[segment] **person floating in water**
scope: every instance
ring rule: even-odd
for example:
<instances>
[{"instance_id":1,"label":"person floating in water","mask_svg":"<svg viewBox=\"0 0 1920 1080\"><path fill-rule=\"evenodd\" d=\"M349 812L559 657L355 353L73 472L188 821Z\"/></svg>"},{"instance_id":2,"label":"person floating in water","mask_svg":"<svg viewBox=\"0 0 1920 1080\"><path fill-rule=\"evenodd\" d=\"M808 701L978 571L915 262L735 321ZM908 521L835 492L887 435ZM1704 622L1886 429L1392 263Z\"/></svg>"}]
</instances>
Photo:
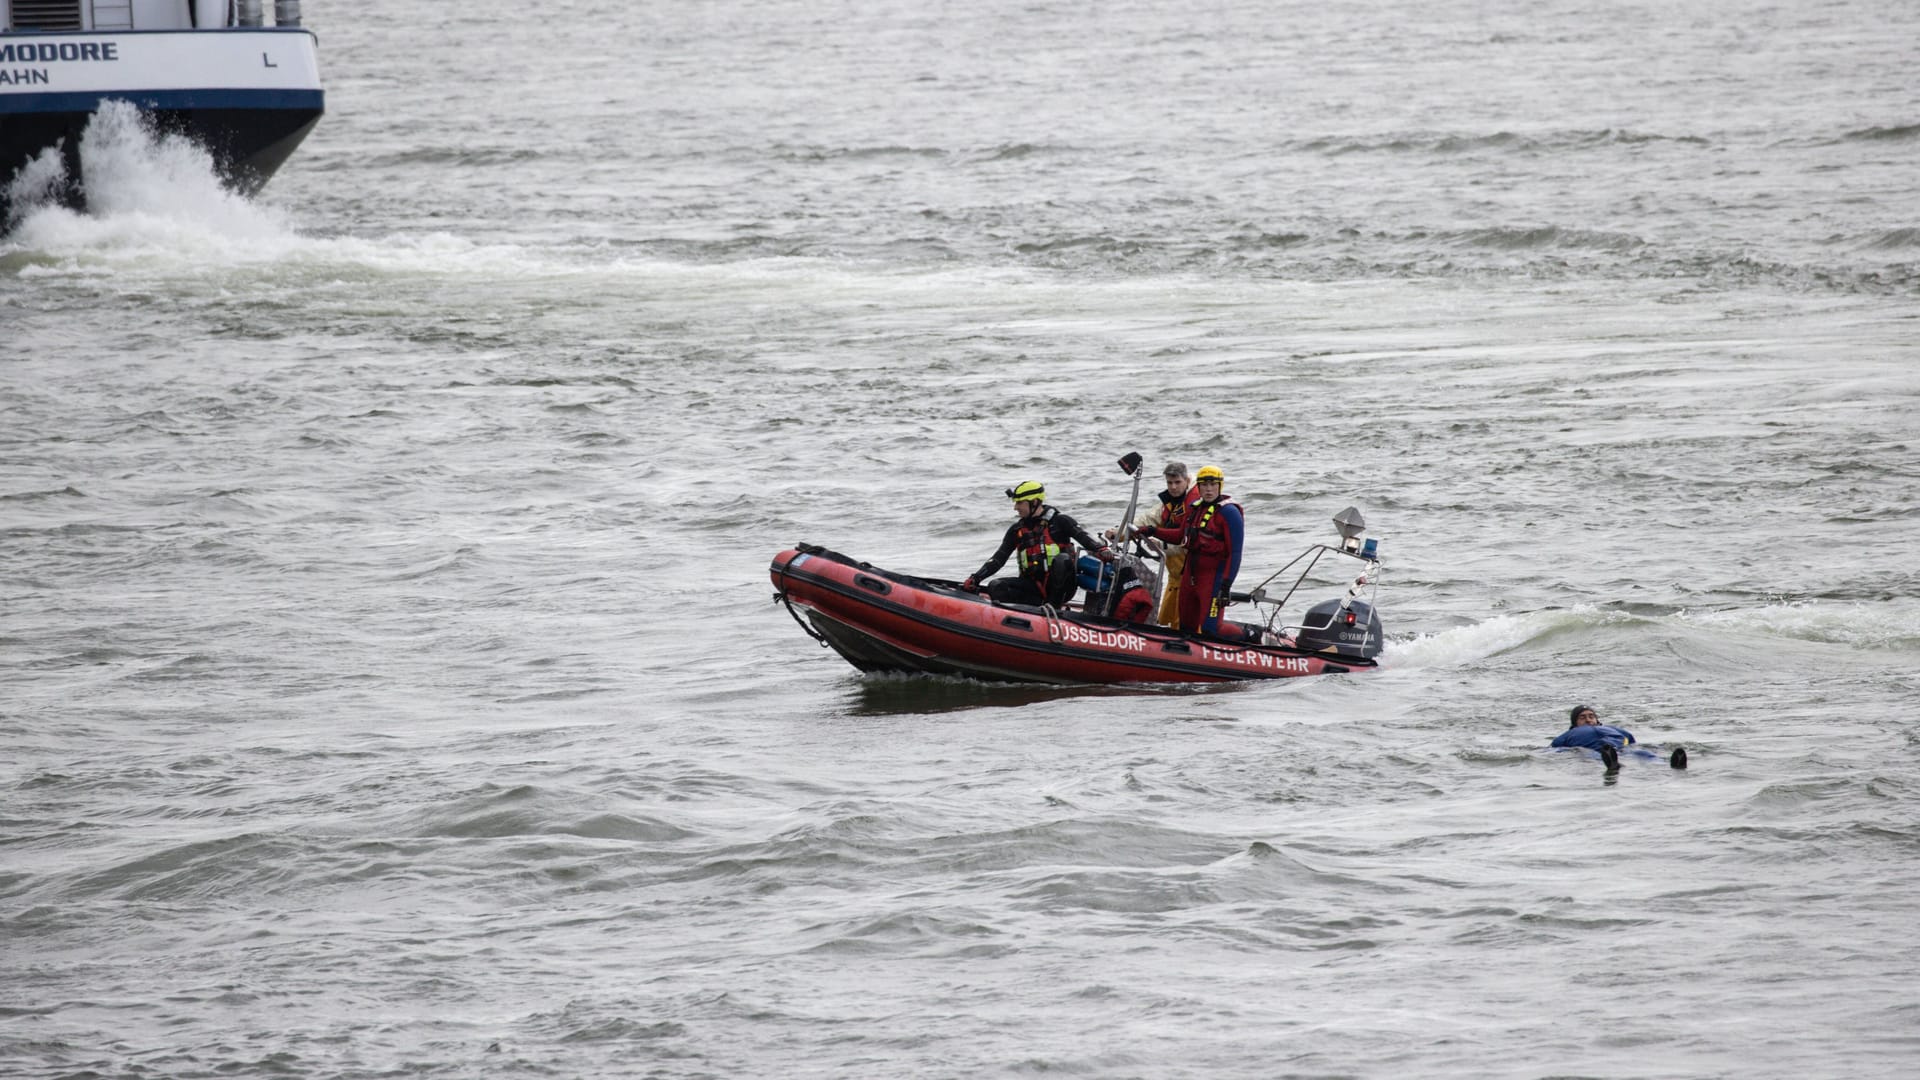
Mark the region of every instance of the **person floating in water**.
<instances>
[{"instance_id":1,"label":"person floating in water","mask_svg":"<svg viewBox=\"0 0 1920 1080\"><path fill-rule=\"evenodd\" d=\"M1597 751L1609 774L1617 772L1620 766L1620 752L1630 747L1638 747L1637 739L1631 732L1618 726L1601 724L1598 713L1590 706L1576 705L1569 712L1570 726L1551 741L1551 747L1558 749L1587 749ZM1688 759L1684 748L1676 747L1668 758L1673 769L1687 769ZM1645 756L1658 758L1652 751L1642 750Z\"/></svg>"}]
</instances>

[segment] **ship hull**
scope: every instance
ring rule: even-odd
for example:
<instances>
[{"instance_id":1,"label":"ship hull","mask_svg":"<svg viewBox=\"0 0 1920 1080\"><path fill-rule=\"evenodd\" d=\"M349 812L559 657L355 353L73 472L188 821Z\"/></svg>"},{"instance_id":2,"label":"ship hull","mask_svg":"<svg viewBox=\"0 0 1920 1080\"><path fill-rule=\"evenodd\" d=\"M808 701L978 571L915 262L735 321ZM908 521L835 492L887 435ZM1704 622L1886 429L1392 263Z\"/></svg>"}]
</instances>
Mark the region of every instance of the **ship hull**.
<instances>
[{"instance_id":1,"label":"ship hull","mask_svg":"<svg viewBox=\"0 0 1920 1080\"><path fill-rule=\"evenodd\" d=\"M319 82L315 39L309 31L289 28L43 33L0 35L0 177L0 185L10 186L21 171L52 149L63 159L65 177L53 196L73 206L86 205L84 134L105 101L125 101L138 109L156 134L185 136L207 151L223 181L239 193L256 193L294 152L324 113L324 95Z\"/></svg>"}]
</instances>

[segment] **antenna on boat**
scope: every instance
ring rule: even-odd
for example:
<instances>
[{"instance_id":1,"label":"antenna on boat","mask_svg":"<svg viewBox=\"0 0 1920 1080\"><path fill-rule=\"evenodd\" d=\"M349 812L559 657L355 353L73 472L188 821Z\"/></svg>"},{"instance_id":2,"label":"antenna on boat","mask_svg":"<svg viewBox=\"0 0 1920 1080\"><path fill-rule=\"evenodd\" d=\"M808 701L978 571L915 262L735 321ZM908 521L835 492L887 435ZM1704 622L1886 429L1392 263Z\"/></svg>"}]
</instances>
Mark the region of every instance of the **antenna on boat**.
<instances>
[{"instance_id":1,"label":"antenna on boat","mask_svg":"<svg viewBox=\"0 0 1920 1080\"><path fill-rule=\"evenodd\" d=\"M1132 491L1127 508L1119 526L1118 533L1122 543L1133 520L1137 506L1142 475L1143 456L1137 451L1129 451L1120 458L1117 463L1121 470L1133 479ZM1117 602L1119 571L1117 567L1113 571L1114 580L1107 590L1107 597L1101 615L1111 615ZM1102 577L1107 572L1103 566Z\"/></svg>"}]
</instances>

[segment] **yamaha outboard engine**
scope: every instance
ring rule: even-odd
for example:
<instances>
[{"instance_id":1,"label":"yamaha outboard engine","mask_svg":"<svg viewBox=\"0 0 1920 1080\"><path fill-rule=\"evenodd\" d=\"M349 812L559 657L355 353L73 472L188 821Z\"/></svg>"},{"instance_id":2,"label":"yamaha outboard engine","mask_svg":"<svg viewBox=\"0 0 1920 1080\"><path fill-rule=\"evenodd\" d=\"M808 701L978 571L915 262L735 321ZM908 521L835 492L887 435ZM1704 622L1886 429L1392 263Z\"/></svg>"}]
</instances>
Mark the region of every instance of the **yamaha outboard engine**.
<instances>
[{"instance_id":1,"label":"yamaha outboard engine","mask_svg":"<svg viewBox=\"0 0 1920 1080\"><path fill-rule=\"evenodd\" d=\"M1298 648L1308 651L1326 653L1353 659L1369 659L1378 655L1383 647L1383 633L1380 618L1371 605L1364 601L1352 600L1342 612L1340 599L1333 599L1315 606L1307 612L1295 640Z\"/></svg>"}]
</instances>

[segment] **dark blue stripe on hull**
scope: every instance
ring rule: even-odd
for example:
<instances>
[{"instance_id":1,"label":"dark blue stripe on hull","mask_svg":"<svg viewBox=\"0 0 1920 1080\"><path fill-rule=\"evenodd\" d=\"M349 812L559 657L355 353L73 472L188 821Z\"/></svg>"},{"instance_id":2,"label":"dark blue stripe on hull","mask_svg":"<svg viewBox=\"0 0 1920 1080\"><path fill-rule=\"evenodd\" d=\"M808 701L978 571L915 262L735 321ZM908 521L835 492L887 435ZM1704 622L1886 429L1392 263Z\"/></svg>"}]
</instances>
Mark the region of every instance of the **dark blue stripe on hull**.
<instances>
[{"instance_id":1,"label":"dark blue stripe on hull","mask_svg":"<svg viewBox=\"0 0 1920 1080\"><path fill-rule=\"evenodd\" d=\"M126 100L145 110L242 110L253 109L303 111L318 114L324 110L324 92L319 90L252 89L216 89L23 93L0 95L0 115L10 116L55 113L92 113L103 100ZM6 140L10 152L13 138Z\"/></svg>"}]
</instances>

